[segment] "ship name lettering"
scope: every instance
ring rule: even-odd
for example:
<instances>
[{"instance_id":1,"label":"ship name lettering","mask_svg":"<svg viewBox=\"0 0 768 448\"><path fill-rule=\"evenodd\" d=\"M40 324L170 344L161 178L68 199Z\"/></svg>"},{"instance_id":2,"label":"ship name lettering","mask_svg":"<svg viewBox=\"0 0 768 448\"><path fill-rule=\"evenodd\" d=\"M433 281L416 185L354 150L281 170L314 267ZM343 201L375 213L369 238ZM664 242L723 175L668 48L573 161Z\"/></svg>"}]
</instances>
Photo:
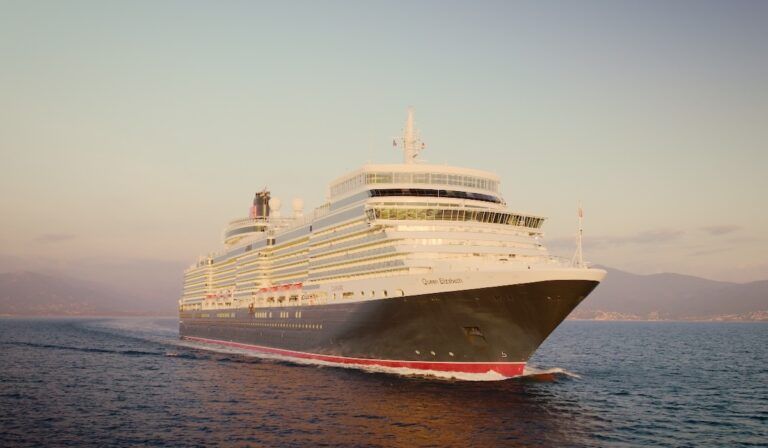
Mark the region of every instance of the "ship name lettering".
<instances>
[{"instance_id":1,"label":"ship name lettering","mask_svg":"<svg viewBox=\"0 0 768 448\"><path fill-rule=\"evenodd\" d=\"M440 284L459 284L463 283L463 279L459 278L444 278L440 277L439 280Z\"/></svg>"},{"instance_id":2,"label":"ship name lettering","mask_svg":"<svg viewBox=\"0 0 768 448\"><path fill-rule=\"evenodd\" d=\"M423 285L427 286L441 284L441 285L452 284L459 284L463 283L463 278L445 278L441 277L436 279L432 279L422 278L421 280Z\"/></svg>"}]
</instances>

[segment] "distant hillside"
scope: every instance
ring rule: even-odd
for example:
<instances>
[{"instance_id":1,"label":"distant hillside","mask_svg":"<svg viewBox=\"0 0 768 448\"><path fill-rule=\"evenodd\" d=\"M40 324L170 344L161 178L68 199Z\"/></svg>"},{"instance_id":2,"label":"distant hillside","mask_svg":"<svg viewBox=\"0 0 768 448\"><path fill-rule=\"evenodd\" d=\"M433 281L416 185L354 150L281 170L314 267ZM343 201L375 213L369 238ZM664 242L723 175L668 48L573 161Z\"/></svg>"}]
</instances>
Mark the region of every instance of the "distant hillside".
<instances>
[{"instance_id":1,"label":"distant hillside","mask_svg":"<svg viewBox=\"0 0 768 448\"><path fill-rule=\"evenodd\" d=\"M713 281L686 275L672 274L637 275L606 267L608 277L569 317L581 319L622 320L674 319L680 320L768 320L768 280L742 284ZM91 315L171 315L176 313L175 297L179 296L176 271L170 271L172 266L167 269L158 269L154 276L138 271L130 279L108 277L109 285L65 276L28 272L0 273L0 315L52 315L68 316Z\"/></svg>"},{"instance_id":2,"label":"distant hillside","mask_svg":"<svg viewBox=\"0 0 768 448\"><path fill-rule=\"evenodd\" d=\"M30 272L19 272L17 273L0 273L0 315L41 315L64 316L101 315L127 315L156 314L160 313L171 314L175 312L175 307L159 306L155 303L149 303L141 297L133 297L108 286L82 280L54 276Z\"/></svg>"},{"instance_id":3,"label":"distant hillside","mask_svg":"<svg viewBox=\"0 0 768 448\"><path fill-rule=\"evenodd\" d=\"M670 273L647 275L637 275L614 269L605 268L609 273L604 282L574 311L570 318L619 320L620 319L741 320L764 320L768 312L768 281L760 281L743 284L714 281L696 277Z\"/></svg>"}]
</instances>

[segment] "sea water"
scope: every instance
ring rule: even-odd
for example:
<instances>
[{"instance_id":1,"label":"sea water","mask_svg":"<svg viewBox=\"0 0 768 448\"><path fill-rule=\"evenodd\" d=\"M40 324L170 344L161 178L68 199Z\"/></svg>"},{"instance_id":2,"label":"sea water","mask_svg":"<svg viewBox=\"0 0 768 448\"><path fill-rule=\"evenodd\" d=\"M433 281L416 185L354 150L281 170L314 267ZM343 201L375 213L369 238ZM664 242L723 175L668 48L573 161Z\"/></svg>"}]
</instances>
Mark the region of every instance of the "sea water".
<instances>
[{"instance_id":1,"label":"sea water","mask_svg":"<svg viewBox=\"0 0 768 448\"><path fill-rule=\"evenodd\" d=\"M496 446L768 446L768 324L710 323L564 322L536 353L522 378L499 381L490 374L485 381L454 380L389 373L295 363L179 341L175 318L42 319L0 319L0 446L435 446L487 447Z\"/></svg>"}]
</instances>

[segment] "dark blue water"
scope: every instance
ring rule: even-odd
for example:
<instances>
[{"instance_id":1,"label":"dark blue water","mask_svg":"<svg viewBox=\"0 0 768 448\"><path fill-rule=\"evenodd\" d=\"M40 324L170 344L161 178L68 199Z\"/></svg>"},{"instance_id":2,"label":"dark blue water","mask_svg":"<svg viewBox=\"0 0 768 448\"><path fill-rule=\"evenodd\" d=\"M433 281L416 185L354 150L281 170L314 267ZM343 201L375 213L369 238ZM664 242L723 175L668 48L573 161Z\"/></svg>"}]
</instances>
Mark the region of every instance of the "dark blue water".
<instances>
[{"instance_id":1,"label":"dark blue water","mask_svg":"<svg viewBox=\"0 0 768 448\"><path fill-rule=\"evenodd\" d=\"M542 368L562 368L572 373L493 382L466 382L395 376L340 368L299 365L178 345L175 319L0 319L0 446L439 446L723 446L768 446L768 324L566 322L538 351L531 363Z\"/></svg>"}]
</instances>

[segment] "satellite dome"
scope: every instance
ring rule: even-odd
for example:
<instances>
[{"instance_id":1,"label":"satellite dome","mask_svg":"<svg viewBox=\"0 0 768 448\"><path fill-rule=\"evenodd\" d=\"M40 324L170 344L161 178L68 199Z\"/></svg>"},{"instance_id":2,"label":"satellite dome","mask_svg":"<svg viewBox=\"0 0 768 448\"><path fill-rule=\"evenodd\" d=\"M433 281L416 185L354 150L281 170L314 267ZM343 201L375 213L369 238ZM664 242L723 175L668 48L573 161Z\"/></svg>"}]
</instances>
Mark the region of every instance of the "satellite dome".
<instances>
[{"instance_id":1,"label":"satellite dome","mask_svg":"<svg viewBox=\"0 0 768 448\"><path fill-rule=\"evenodd\" d=\"M269 206L271 211L273 211L277 212L280 210L282 203L280 199L278 198L271 198L269 201Z\"/></svg>"}]
</instances>

